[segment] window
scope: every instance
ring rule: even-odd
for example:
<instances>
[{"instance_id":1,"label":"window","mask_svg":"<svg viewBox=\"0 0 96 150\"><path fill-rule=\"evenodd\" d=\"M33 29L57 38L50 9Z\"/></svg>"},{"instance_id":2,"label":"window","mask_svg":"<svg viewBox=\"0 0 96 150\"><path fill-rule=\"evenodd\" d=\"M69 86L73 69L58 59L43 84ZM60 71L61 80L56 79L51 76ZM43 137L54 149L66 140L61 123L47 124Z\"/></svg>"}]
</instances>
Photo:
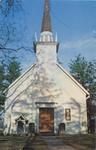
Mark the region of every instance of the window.
<instances>
[{"instance_id":1,"label":"window","mask_svg":"<svg viewBox=\"0 0 96 150\"><path fill-rule=\"evenodd\" d=\"M71 119L71 109L67 109L69 108L65 109L65 119L68 121L72 120Z\"/></svg>"}]
</instances>

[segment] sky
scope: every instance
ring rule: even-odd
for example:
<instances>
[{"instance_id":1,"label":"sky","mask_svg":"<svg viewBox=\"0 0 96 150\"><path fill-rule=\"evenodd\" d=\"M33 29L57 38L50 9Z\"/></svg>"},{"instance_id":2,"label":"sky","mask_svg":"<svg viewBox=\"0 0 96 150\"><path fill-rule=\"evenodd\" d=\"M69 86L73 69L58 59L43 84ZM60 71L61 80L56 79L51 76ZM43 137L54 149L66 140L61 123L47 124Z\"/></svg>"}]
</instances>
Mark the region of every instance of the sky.
<instances>
[{"instance_id":1,"label":"sky","mask_svg":"<svg viewBox=\"0 0 96 150\"><path fill-rule=\"evenodd\" d=\"M79 0L52 0L50 1L51 7L51 13L52 27L54 36L54 38L57 32L58 37L58 41L60 44L58 55L60 61L65 69L69 70L69 65L72 59L73 60L79 53L83 56L89 61L96 59L96 1ZM36 32L38 39L40 35L40 33L41 25L43 12L44 0L22 0L23 4L23 11L21 14L17 12L15 20L17 22L18 30L18 34L19 40L17 41L17 45L23 45L26 47L33 47L34 36ZM17 55L19 55L19 59L22 63L23 71L24 71L35 62L35 52L31 53L28 51L22 51Z\"/></svg>"}]
</instances>

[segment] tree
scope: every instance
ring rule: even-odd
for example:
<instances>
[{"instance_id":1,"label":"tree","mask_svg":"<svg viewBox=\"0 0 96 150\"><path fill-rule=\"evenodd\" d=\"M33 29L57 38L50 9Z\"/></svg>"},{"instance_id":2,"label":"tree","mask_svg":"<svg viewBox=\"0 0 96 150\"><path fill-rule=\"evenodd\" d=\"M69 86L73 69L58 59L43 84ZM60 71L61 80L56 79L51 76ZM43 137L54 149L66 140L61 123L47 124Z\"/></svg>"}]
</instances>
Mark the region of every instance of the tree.
<instances>
[{"instance_id":1,"label":"tree","mask_svg":"<svg viewBox=\"0 0 96 150\"><path fill-rule=\"evenodd\" d=\"M17 10L15 9L21 9L22 7L21 8L22 4L21 6L22 2L21 0L0 0L0 9L2 14L6 17L10 14L11 11L13 11L13 12Z\"/></svg>"},{"instance_id":2,"label":"tree","mask_svg":"<svg viewBox=\"0 0 96 150\"><path fill-rule=\"evenodd\" d=\"M13 58L12 57L11 62L9 62L8 66L4 66L6 65L2 63L0 65L0 110L4 109L3 108L6 97L6 96L5 92L4 92L9 85L16 79L20 76L21 72L21 68L20 63L15 59L17 58Z\"/></svg>"},{"instance_id":3,"label":"tree","mask_svg":"<svg viewBox=\"0 0 96 150\"><path fill-rule=\"evenodd\" d=\"M17 79L21 74L21 70L22 70L19 62L17 61L15 57L13 57L11 61L7 67L7 73L6 78L9 86L15 79Z\"/></svg>"},{"instance_id":4,"label":"tree","mask_svg":"<svg viewBox=\"0 0 96 150\"><path fill-rule=\"evenodd\" d=\"M95 85L96 81L95 82L96 76L96 63L95 61L91 62L87 61L85 58L80 55L78 55L75 60L72 60L69 66L70 68L70 72L76 80L77 80L87 89L91 90L91 87L92 89Z\"/></svg>"},{"instance_id":5,"label":"tree","mask_svg":"<svg viewBox=\"0 0 96 150\"><path fill-rule=\"evenodd\" d=\"M5 81L5 71L3 63L1 64L0 65L0 107L1 105L0 109L2 109L5 99L5 97L4 90L6 86Z\"/></svg>"},{"instance_id":6,"label":"tree","mask_svg":"<svg viewBox=\"0 0 96 150\"><path fill-rule=\"evenodd\" d=\"M70 72L76 80L78 80L85 88L86 86L87 81L88 83L87 79L87 76L88 64L84 57L80 57L82 56L80 55L79 54L75 60L72 60L72 61L69 67L70 67Z\"/></svg>"},{"instance_id":7,"label":"tree","mask_svg":"<svg viewBox=\"0 0 96 150\"><path fill-rule=\"evenodd\" d=\"M90 123L91 118L95 118L96 114L96 61L94 61L90 62L85 59L85 58L80 55L79 55L75 58L77 59L72 60L69 66L70 68L70 72L76 80L80 82L84 88L85 87L88 90L90 94L90 98L87 102L88 118Z\"/></svg>"},{"instance_id":8,"label":"tree","mask_svg":"<svg viewBox=\"0 0 96 150\"><path fill-rule=\"evenodd\" d=\"M11 56L15 56L18 51L18 50L22 50L23 48L23 46L19 46L18 48L17 43L13 44L14 41L15 43L18 38L17 35L18 37L17 31L18 33L17 24L15 21L16 20L18 20L13 18L17 17L17 12L20 16L20 13L22 9L22 0L0 0L0 62L5 61L4 63L8 63L8 61L13 57ZM20 22L19 20L18 22ZM21 33L20 34L21 36Z\"/></svg>"}]
</instances>

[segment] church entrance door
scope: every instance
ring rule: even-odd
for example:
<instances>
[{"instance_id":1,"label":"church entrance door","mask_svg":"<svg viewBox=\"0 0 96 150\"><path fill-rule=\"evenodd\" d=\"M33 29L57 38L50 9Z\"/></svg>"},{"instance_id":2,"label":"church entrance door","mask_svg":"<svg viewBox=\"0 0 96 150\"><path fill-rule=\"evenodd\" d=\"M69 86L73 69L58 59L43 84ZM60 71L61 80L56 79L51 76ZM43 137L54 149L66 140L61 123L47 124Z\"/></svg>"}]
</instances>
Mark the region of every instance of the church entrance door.
<instances>
[{"instance_id":1,"label":"church entrance door","mask_svg":"<svg viewBox=\"0 0 96 150\"><path fill-rule=\"evenodd\" d=\"M54 133L54 108L40 108L39 111L39 129L40 133Z\"/></svg>"}]
</instances>

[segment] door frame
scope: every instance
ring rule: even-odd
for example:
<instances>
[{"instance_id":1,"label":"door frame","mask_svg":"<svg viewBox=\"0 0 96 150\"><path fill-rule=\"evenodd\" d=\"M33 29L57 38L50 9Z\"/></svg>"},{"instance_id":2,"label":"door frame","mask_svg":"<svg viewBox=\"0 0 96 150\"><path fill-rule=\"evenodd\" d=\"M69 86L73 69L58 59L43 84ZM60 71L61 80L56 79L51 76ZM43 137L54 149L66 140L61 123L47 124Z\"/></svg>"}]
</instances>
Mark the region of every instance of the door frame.
<instances>
[{"instance_id":1,"label":"door frame","mask_svg":"<svg viewBox=\"0 0 96 150\"><path fill-rule=\"evenodd\" d=\"M54 122L55 124L54 119L55 121L54 117L54 107L40 107L39 110L39 133L42 134L43 134L43 132L40 132L40 108L41 110L46 109L44 110L49 109L51 109L53 111L52 116L53 114L53 131L51 132L44 132L45 135L46 134L54 134Z\"/></svg>"}]
</instances>

